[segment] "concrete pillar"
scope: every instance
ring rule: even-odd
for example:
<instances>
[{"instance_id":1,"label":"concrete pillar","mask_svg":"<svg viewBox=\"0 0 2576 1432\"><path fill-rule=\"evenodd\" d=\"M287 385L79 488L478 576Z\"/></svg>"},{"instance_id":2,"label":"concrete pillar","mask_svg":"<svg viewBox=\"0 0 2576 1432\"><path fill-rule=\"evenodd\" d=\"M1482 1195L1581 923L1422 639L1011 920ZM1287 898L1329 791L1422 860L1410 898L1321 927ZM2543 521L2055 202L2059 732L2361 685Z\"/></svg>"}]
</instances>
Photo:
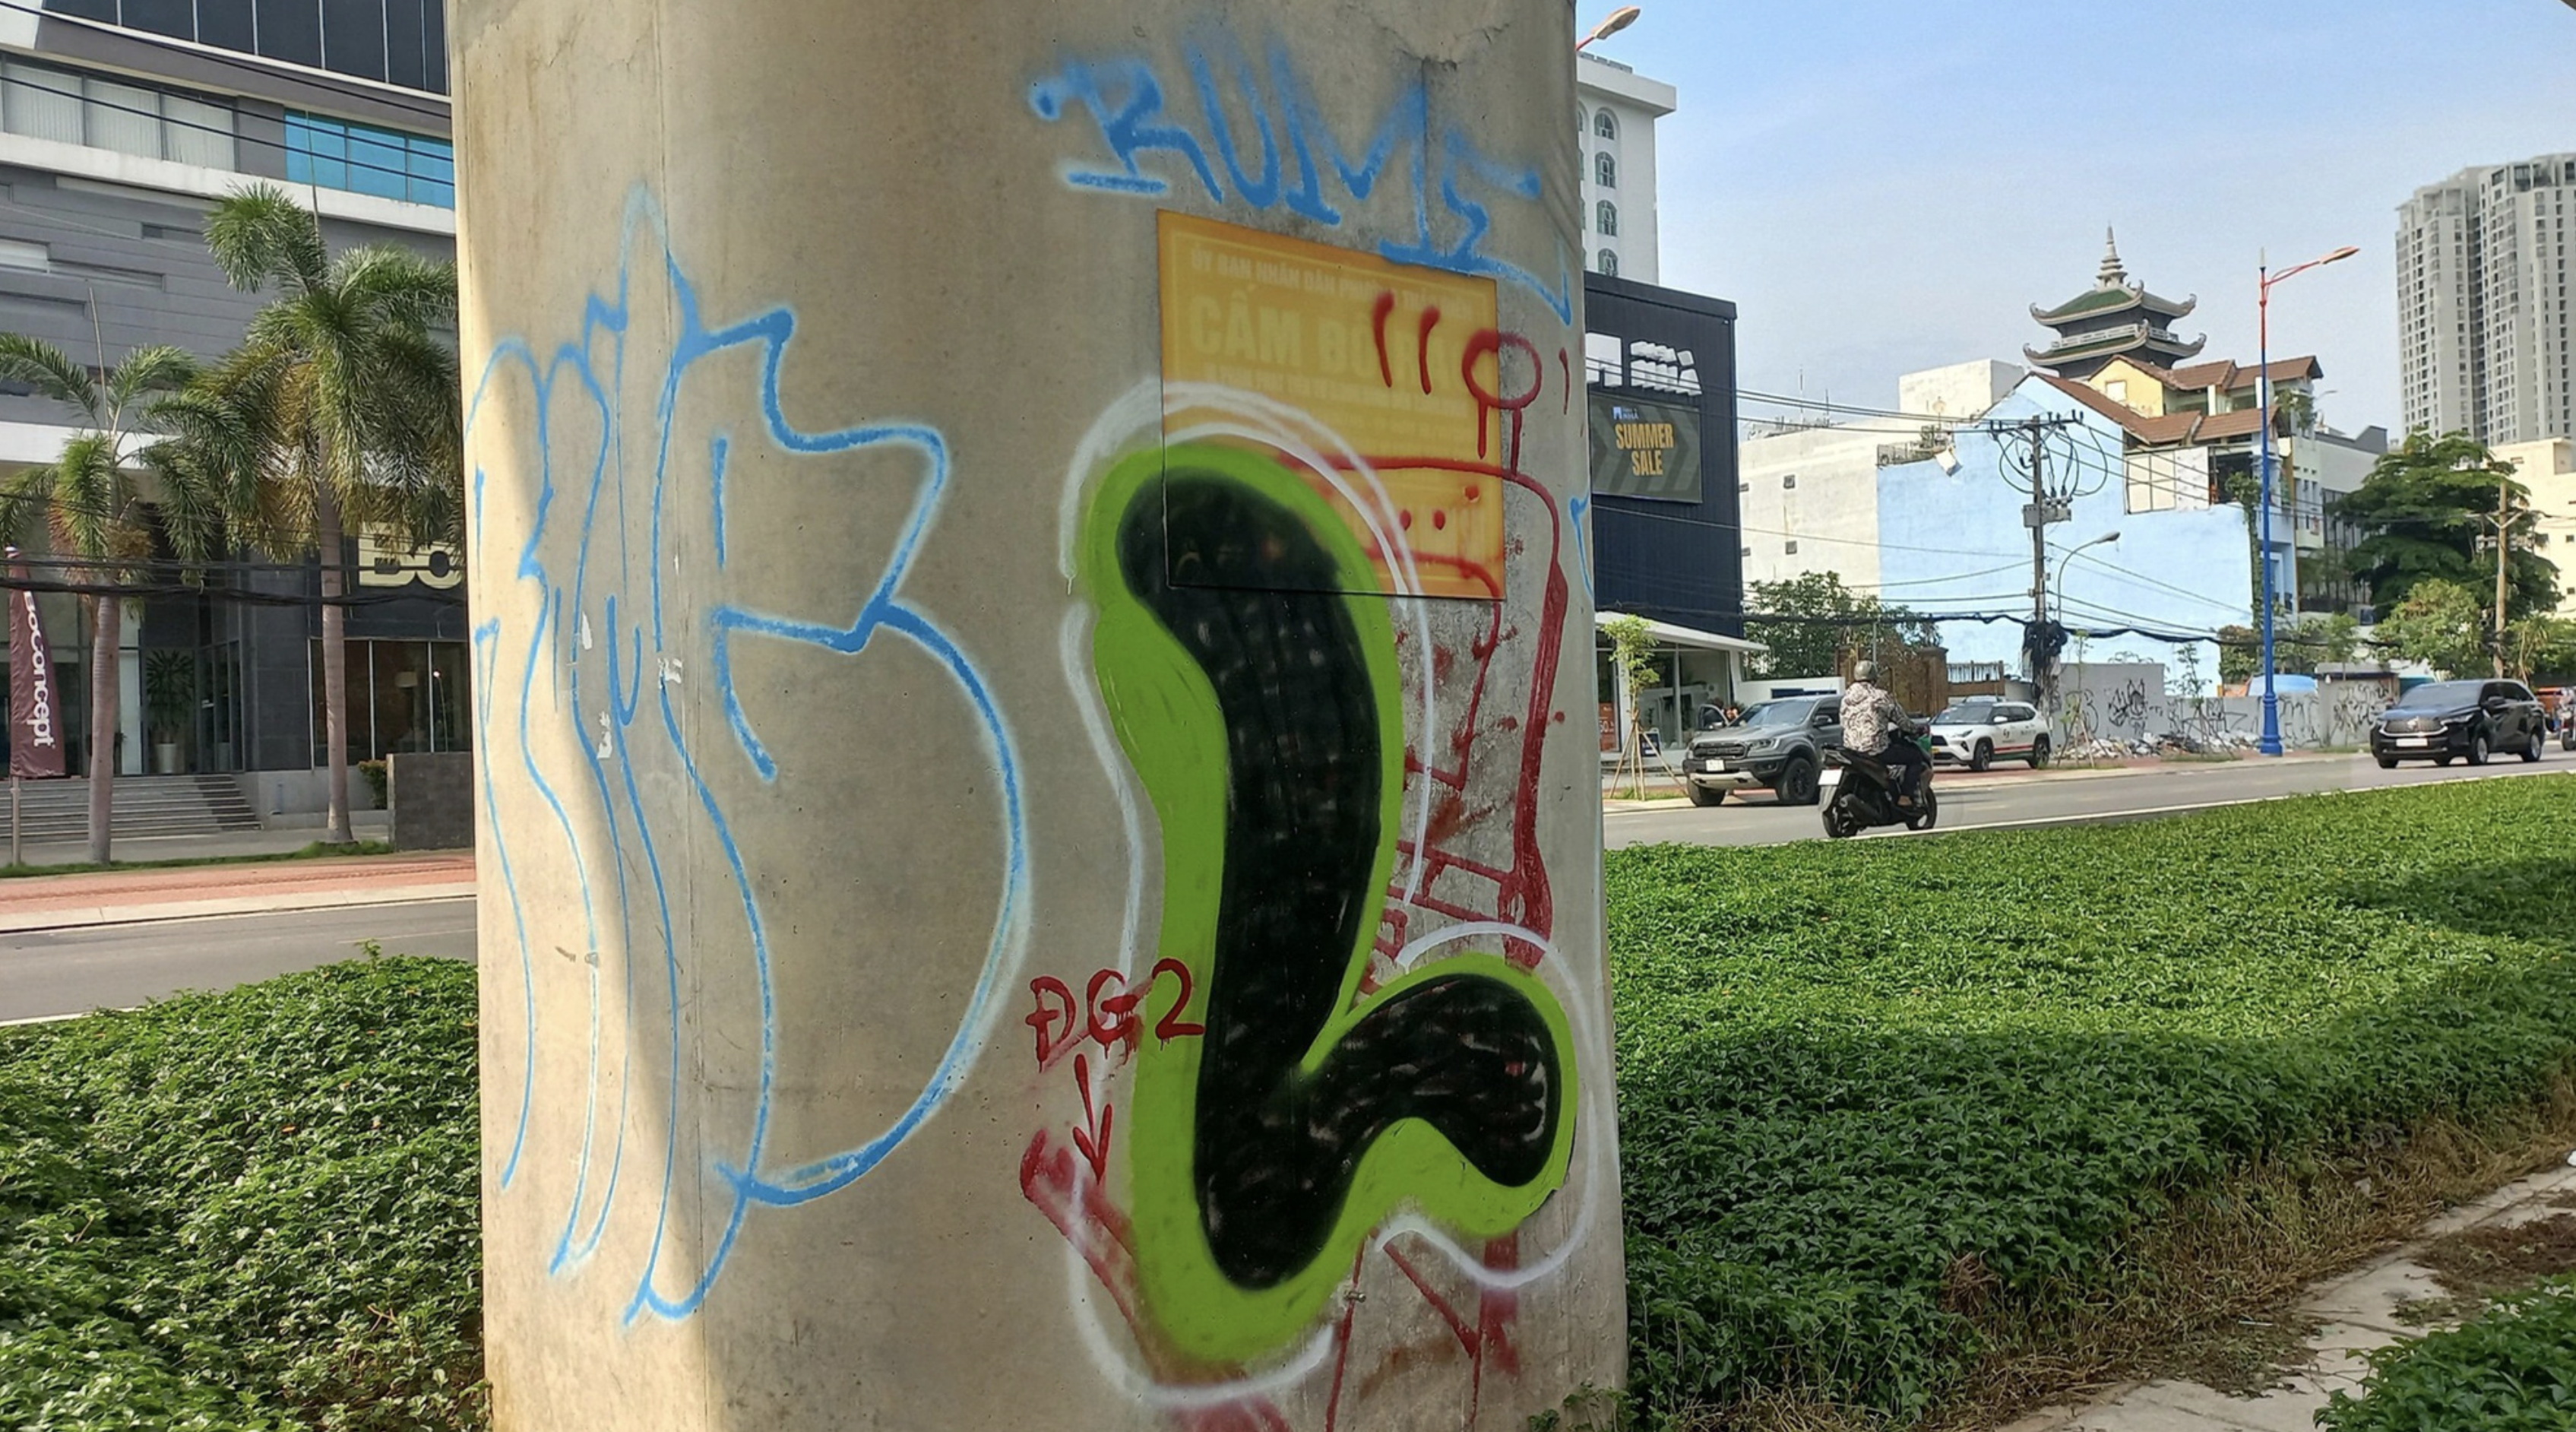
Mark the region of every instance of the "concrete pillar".
<instances>
[{"instance_id":1,"label":"concrete pillar","mask_svg":"<svg viewBox=\"0 0 2576 1432\"><path fill-rule=\"evenodd\" d=\"M455 19L483 954L488 1341L503 1429L1504 1428L1622 1376L1626 1325L1599 884L1591 603L1567 504L1585 489L1572 12L1566 0L760 4L463 0Z\"/></svg>"}]
</instances>

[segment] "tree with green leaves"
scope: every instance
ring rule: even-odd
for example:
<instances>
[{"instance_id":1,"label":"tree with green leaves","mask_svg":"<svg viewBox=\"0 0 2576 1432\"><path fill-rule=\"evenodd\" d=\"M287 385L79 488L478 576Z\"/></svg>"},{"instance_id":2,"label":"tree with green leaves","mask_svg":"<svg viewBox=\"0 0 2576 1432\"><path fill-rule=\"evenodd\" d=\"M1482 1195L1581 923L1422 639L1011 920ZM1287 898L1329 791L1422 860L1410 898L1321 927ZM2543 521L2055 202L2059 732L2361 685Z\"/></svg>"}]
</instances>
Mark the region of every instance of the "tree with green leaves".
<instances>
[{"instance_id":1,"label":"tree with green leaves","mask_svg":"<svg viewBox=\"0 0 2576 1432\"><path fill-rule=\"evenodd\" d=\"M2505 665L2512 676L2527 683L2544 676L2562 681L2576 677L2576 620L2542 613L2508 623L2505 641Z\"/></svg>"},{"instance_id":2,"label":"tree with green leaves","mask_svg":"<svg viewBox=\"0 0 2576 1432\"><path fill-rule=\"evenodd\" d=\"M1625 699L1621 722L1619 763L1620 775L1627 780L1630 799L1643 797L1642 698L1658 677L1653 663L1654 641L1649 625L1639 616L1619 615L1604 623L1602 629L1611 644L1611 664Z\"/></svg>"},{"instance_id":3,"label":"tree with green leaves","mask_svg":"<svg viewBox=\"0 0 2576 1432\"><path fill-rule=\"evenodd\" d=\"M1938 646L1938 622L1845 586L1837 571L1807 573L1784 581L1751 583L1749 605L1762 616L1787 620L1748 620L1746 636L1770 649L1754 663L1756 676L1770 679L1827 676L1838 674L1845 651L1881 660L1899 649Z\"/></svg>"},{"instance_id":4,"label":"tree with green leaves","mask_svg":"<svg viewBox=\"0 0 2576 1432\"><path fill-rule=\"evenodd\" d=\"M343 541L364 527L380 528L410 547L461 541L461 410L456 356L441 334L457 311L455 266L395 245L368 245L330 254L317 217L276 186L256 185L217 203L205 226L207 246L233 286L277 295L251 322L244 343L172 405L189 464L219 486L235 534L275 556L315 553L320 560L322 651L331 842L350 841L344 596L349 591Z\"/></svg>"},{"instance_id":5,"label":"tree with green leaves","mask_svg":"<svg viewBox=\"0 0 2576 1432\"><path fill-rule=\"evenodd\" d=\"M2419 430L2378 460L2360 488L2337 501L2334 514L2367 534L2350 556L2350 573L2370 588L2374 603L2384 611L2400 606L2421 582L2436 581L2493 589L2496 573L2492 545L2480 542L2493 531L2487 519L2498 512L2499 501L2528 502L2528 492L2512 479L2514 466L2496 458L2485 445L2460 432L2438 437ZM2511 610L2524 613L2552 612L2560 599L2556 566L2526 548L2517 547L2507 570Z\"/></svg>"},{"instance_id":6,"label":"tree with green leaves","mask_svg":"<svg viewBox=\"0 0 2576 1432\"><path fill-rule=\"evenodd\" d=\"M0 485L0 517L13 539L47 528L54 553L79 562L74 581L109 588L143 582L155 554L157 529L182 561L201 562L213 556L221 535L214 504L187 468L169 465L166 445L137 446L168 401L167 395L189 382L196 368L187 354L167 345L137 349L105 373L95 373L51 344L18 334L0 334L0 377L32 386L38 393L75 410L81 419L54 462L24 470ZM88 844L92 863L111 859L115 744L121 713L120 649L126 600L103 592L82 598L91 620Z\"/></svg>"},{"instance_id":7,"label":"tree with green leaves","mask_svg":"<svg viewBox=\"0 0 2576 1432\"><path fill-rule=\"evenodd\" d=\"M2470 672L2488 663L2490 632L2488 608L2475 587L2439 578L2424 578L2414 583L2405 598L2383 616L2375 632L2378 643L2405 660L2417 661L2452 675Z\"/></svg>"}]
</instances>

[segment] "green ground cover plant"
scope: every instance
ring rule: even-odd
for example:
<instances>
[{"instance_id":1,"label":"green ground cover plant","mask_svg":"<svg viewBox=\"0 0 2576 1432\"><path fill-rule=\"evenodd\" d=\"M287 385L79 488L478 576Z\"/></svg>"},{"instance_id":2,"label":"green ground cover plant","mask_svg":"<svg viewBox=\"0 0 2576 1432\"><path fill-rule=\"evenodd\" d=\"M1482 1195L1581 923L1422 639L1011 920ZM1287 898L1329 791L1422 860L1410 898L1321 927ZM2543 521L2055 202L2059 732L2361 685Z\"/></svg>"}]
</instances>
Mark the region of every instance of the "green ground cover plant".
<instances>
[{"instance_id":1,"label":"green ground cover plant","mask_svg":"<svg viewBox=\"0 0 2576 1432\"><path fill-rule=\"evenodd\" d=\"M2341 1155L2529 1121L2576 1068L2576 796L2562 779L2542 778L2272 803L2155 824L1748 850L1662 847L1613 854L1608 867L1635 1391L1660 1424L1779 1402L1847 1409L1854 1423L1915 1424L1941 1411L2002 1340L2037 1344L2175 1271L2155 1258L2170 1229ZM2237 1221L2258 1240L2270 1225L2257 1209Z\"/></svg>"},{"instance_id":2,"label":"green ground cover plant","mask_svg":"<svg viewBox=\"0 0 2576 1432\"><path fill-rule=\"evenodd\" d=\"M2449 1429L2473 1429L2477 1432L2568 1432L2576 1427L2576 1279L2562 1278L2500 1301L2463 1327L2410 1340L2372 1354L2373 1371L2361 1398L2339 1391L2319 1420L2329 1432L2445 1432Z\"/></svg>"},{"instance_id":3,"label":"green ground cover plant","mask_svg":"<svg viewBox=\"0 0 2576 1432\"><path fill-rule=\"evenodd\" d=\"M473 966L444 960L372 959L131 1012L0 1033L0 1427L38 1432L267 1432L314 1428L370 1432L449 1431L483 1425Z\"/></svg>"}]
</instances>

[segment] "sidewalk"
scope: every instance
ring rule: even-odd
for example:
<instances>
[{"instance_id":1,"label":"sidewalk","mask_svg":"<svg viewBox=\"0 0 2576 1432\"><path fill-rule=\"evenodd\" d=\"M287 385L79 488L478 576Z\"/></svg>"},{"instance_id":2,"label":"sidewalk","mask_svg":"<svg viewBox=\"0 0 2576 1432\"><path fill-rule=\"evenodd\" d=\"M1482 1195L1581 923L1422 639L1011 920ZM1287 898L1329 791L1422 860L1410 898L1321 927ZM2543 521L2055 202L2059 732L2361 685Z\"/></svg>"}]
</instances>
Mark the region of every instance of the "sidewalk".
<instances>
[{"instance_id":1,"label":"sidewalk","mask_svg":"<svg viewBox=\"0 0 2576 1432\"><path fill-rule=\"evenodd\" d=\"M454 852L20 877L0 881L0 934L236 914L394 904L472 896L476 891L473 853ZM310 842L313 832L278 832L302 837L284 849L299 849Z\"/></svg>"},{"instance_id":2,"label":"sidewalk","mask_svg":"<svg viewBox=\"0 0 2576 1432\"><path fill-rule=\"evenodd\" d=\"M2235 1397L2185 1382L2160 1381L2119 1389L2087 1409L2051 1408L2011 1424L2002 1432L2314 1432L2315 1416L2338 1390L2358 1395L2368 1368L2362 1354L2431 1329L2408 1326L2399 1315L2404 1304L2438 1299L2444 1293L2431 1272L2414 1259L2431 1240L2485 1226L2512 1227L2567 1213L2569 1196L2576 1193L2576 1165L2536 1174L2474 1203L2457 1208L2419 1229L2416 1242L2358 1271L2311 1289L2300 1310L2321 1325L2309 1341L2310 1364L2286 1377L2284 1385L2258 1398Z\"/></svg>"}]
</instances>

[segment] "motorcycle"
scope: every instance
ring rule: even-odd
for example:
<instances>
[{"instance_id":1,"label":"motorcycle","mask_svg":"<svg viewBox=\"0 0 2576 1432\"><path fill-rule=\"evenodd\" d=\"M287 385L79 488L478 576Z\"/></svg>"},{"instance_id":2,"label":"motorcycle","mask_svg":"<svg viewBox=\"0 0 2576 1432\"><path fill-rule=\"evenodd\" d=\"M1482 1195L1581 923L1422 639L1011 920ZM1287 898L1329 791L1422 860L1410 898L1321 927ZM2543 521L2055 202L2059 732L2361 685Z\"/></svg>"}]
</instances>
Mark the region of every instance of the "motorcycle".
<instances>
[{"instance_id":1,"label":"motorcycle","mask_svg":"<svg viewBox=\"0 0 2576 1432\"><path fill-rule=\"evenodd\" d=\"M1895 789L1896 773L1883 761L1864 754L1835 750L1828 753L1830 792L1822 804L1821 820L1829 839L1849 839L1869 829L1901 825L1912 831L1927 831L1937 826L1938 803L1928 774L1912 804L1899 805ZM1929 762L1930 738L1918 735L1892 737L1913 741Z\"/></svg>"}]
</instances>

